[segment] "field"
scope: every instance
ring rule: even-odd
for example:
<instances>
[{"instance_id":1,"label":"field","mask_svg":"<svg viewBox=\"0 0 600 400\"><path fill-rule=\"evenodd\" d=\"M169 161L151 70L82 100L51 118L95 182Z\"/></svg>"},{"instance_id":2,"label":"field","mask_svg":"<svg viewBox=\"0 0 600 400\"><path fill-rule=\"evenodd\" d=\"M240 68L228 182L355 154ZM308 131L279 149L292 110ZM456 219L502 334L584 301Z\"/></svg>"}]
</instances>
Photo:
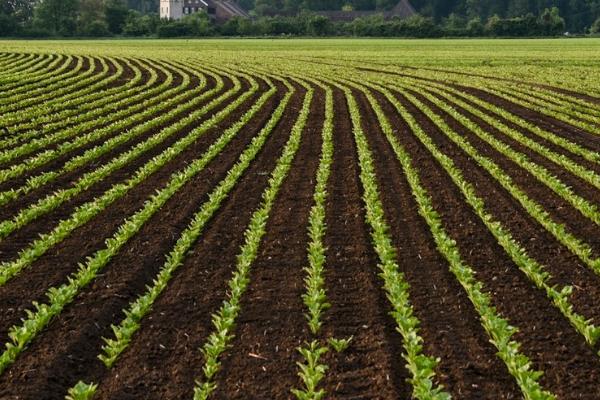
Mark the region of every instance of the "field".
<instances>
[{"instance_id":1,"label":"field","mask_svg":"<svg viewBox=\"0 0 600 400\"><path fill-rule=\"evenodd\" d=\"M600 40L264 40L98 41L0 41L0 342L0 399L520 399L600 399Z\"/></svg>"}]
</instances>

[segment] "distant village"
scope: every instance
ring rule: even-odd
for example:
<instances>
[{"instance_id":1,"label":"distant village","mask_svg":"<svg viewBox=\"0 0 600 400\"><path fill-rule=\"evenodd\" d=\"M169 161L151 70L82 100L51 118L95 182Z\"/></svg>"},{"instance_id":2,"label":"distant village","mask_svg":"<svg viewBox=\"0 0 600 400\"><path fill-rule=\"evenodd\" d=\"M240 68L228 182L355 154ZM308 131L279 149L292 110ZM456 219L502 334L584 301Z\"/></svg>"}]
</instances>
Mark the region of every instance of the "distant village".
<instances>
[{"instance_id":1,"label":"distant village","mask_svg":"<svg viewBox=\"0 0 600 400\"><path fill-rule=\"evenodd\" d=\"M178 20L188 15L202 11L206 12L209 16L217 22L225 22L234 17L251 18L248 12L241 7L236 2L229 0L160 0L160 17L165 19ZM351 10L347 11L336 10L328 11L315 11L314 14L325 16L330 20L336 22L345 22L373 15L382 15L385 19L398 18L407 18L416 15L416 11L408 0L400 0L396 6L388 11L355 11ZM277 13L277 15L292 16L291 14L281 13Z\"/></svg>"}]
</instances>

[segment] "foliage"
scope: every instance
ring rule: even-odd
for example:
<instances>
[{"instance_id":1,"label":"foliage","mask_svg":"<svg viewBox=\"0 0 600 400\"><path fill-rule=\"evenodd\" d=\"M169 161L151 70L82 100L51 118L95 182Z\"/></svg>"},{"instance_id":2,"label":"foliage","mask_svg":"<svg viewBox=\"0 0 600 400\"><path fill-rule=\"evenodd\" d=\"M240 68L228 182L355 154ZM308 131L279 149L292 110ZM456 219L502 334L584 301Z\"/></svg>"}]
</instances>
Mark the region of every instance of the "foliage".
<instances>
[{"instance_id":1,"label":"foliage","mask_svg":"<svg viewBox=\"0 0 600 400\"><path fill-rule=\"evenodd\" d=\"M35 9L34 20L34 26L47 30L54 35L67 36L73 36L76 31L77 16L79 5L78 0L45 0L37 5Z\"/></svg>"},{"instance_id":2,"label":"foliage","mask_svg":"<svg viewBox=\"0 0 600 400\"><path fill-rule=\"evenodd\" d=\"M345 351L350 345L353 338L351 335L350 337L341 339L333 338L329 338L328 342L335 351L339 353Z\"/></svg>"},{"instance_id":3,"label":"foliage","mask_svg":"<svg viewBox=\"0 0 600 400\"><path fill-rule=\"evenodd\" d=\"M600 0L573 0L567 5L549 1L530 1L512 0L492 4L488 1L472 0L443 2L431 1L413 1L420 13L406 20L383 19L382 14L359 17L350 22L331 21L326 16L313 13L325 10L369 10L382 13L395 5L395 0L352 0L348 2L311 0L246 0L239 3L259 18L251 19L236 17L220 25L207 17L204 11L186 16L180 21L160 20L157 14L159 4L153 0L45 0L41 3L30 0L4 0L0 5L0 36L40 37L45 36L107 36L111 35L173 37L291 35L298 36L337 36L406 37L479 36L513 37L530 36L555 36L563 34L566 30L596 33L599 25L593 25L595 19L600 17Z\"/></svg>"},{"instance_id":4,"label":"foliage","mask_svg":"<svg viewBox=\"0 0 600 400\"><path fill-rule=\"evenodd\" d=\"M122 33L125 24L128 16L129 11L126 5L123 0L105 0L104 7L104 14L107 26L109 31L114 34L118 34Z\"/></svg>"}]
</instances>

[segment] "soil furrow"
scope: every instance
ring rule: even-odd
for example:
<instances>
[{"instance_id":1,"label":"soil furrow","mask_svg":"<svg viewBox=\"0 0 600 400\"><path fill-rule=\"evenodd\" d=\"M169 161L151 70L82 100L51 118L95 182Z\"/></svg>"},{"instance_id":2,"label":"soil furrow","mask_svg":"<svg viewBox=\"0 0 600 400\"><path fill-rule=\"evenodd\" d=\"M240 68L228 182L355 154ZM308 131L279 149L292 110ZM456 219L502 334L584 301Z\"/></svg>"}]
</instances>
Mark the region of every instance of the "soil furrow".
<instances>
[{"instance_id":1,"label":"soil furrow","mask_svg":"<svg viewBox=\"0 0 600 400\"><path fill-rule=\"evenodd\" d=\"M455 119L415 91L411 91L413 95L426 104L450 126L475 147L479 153L495 161L528 196L543 206L556 222L563 224L576 236L584 240L595 250L595 254L599 257L600 241L600 229L595 223L584 216L568 202L553 191L529 172L494 149L488 144L462 125ZM575 177L565 170L519 143L505 136L495 128L457 106L451 105L455 110L476 122L480 127L517 151L523 153L532 161L544 167L553 175L557 177L565 184L572 189L574 193L582 197L592 204L596 203L600 193L597 189Z\"/></svg>"},{"instance_id":2,"label":"soil furrow","mask_svg":"<svg viewBox=\"0 0 600 400\"><path fill-rule=\"evenodd\" d=\"M18 74L26 75L23 83L28 84L32 83L37 84L39 83L39 76L42 76L51 73L57 69L61 68L67 61L67 57L63 55L49 55L38 60L38 62L18 71L12 71L11 74ZM17 84L11 82L8 86L0 89L0 93L4 93L7 91L12 91L18 88L18 92L23 92L23 89ZM72 61L68 63L66 70L62 73L66 73L72 70L72 68L68 68L75 65ZM52 66L51 65L58 57L60 59L59 63ZM47 76L41 79L51 79L56 77L55 75L53 76ZM14 66L14 63L7 67L11 70ZM15 79L14 75L10 78ZM7 72L3 71L3 75ZM38 78L37 83L35 78Z\"/></svg>"},{"instance_id":3,"label":"soil furrow","mask_svg":"<svg viewBox=\"0 0 600 400\"><path fill-rule=\"evenodd\" d=\"M30 74L27 74L27 78L21 79L17 78L15 82L11 82L10 86L3 88L2 92L5 97L2 100L3 106L12 106L14 102L8 102L9 98L14 100L14 97L21 98L17 103L22 100L24 94L33 91L30 95L43 96L49 94L48 86L56 84L62 80L66 74L71 73L77 65L78 61L78 57L72 57L69 61L65 56L61 64L54 66L53 70L55 71L61 68L66 63L68 63L66 69L62 71L61 75L58 75L46 78L41 81L35 81L29 82ZM74 74L71 78L83 73L84 73L90 69L91 57L82 57L82 66L80 70ZM13 76L11 80L16 79ZM30 85L36 85L32 88ZM14 112L11 108L11 113ZM24 70L22 73L26 73Z\"/></svg>"},{"instance_id":4,"label":"soil furrow","mask_svg":"<svg viewBox=\"0 0 600 400\"><path fill-rule=\"evenodd\" d=\"M68 126L57 129L50 130L35 138L38 138L51 135L57 132L69 130L73 130L75 133L47 146L43 146L27 154L16 157L9 161L0 163L1 167L5 168L15 164L18 164L43 152L49 150L54 150L64 143L71 141L77 137L88 134L107 126L115 121L101 121L98 125L91 127L78 130L76 124L72 124ZM87 149L99 144L123 131L136 126L139 122L124 126L118 133L113 133L106 136L101 139L87 142L85 145L73 151L84 151L79 149ZM191 90L199 85L199 78L195 74L191 74L190 79L190 83L187 87L181 89ZM2 149L3 152L17 148L32 139L24 140ZM182 80L184 78L177 72L171 69L174 79ZM132 107L146 100L145 97L129 104L128 107ZM54 111L59 112L79 107L79 105L74 105ZM95 118L101 119L105 116L110 115L113 111L107 111ZM132 114L128 113L120 117L121 120L126 118ZM2 187L6 186L5 182ZM144 119L149 120L150 118Z\"/></svg>"},{"instance_id":5,"label":"soil furrow","mask_svg":"<svg viewBox=\"0 0 600 400\"><path fill-rule=\"evenodd\" d=\"M105 153L88 164L65 174L53 181L20 197L17 202L12 202L0 208L0 220L8 219L22 209L36 202L48 194L69 185L88 172L92 171L126 151L147 140L164 128L170 125L188 113L180 112L171 117L172 119L154 127ZM16 189L26 184L28 179L49 171L55 171L60 169L70 160L85 153L89 149L101 144L99 141L90 144L68 153L37 168L32 169L21 177L0 184L0 191ZM199 108L211 101L233 87L233 82L225 78L224 88L199 104ZM184 99L162 110L164 115L189 99ZM215 79L210 79L206 90L211 90L216 84ZM142 121L131 125L127 128L132 129L137 125L148 121L153 117L147 117ZM122 134L120 129L112 137Z\"/></svg>"},{"instance_id":6,"label":"soil furrow","mask_svg":"<svg viewBox=\"0 0 600 400\"><path fill-rule=\"evenodd\" d=\"M403 351L401 337L395 330L394 320L388 314L391 308L382 288L382 283L378 275L377 258L370 242L370 235L365 222L357 154L352 133L352 126L344 95L340 90L334 89L334 155L328 190L326 225L327 230L324 240L326 255L325 286L327 290L327 299L331 306L324 314L323 334L327 337L344 338L353 337L350 347L340 355L331 353L324 359L330 368L324 381L324 386L330 399L386 399L409 398L413 390L407 382L408 374L401 355Z\"/></svg>"},{"instance_id":7,"label":"soil furrow","mask_svg":"<svg viewBox=\"0 0 600 400\"><path fill-rule=\"evenodd\" d=\"M557 241L553 236L530 217L515 199L511 198L504 204L489 191L486 195L491 197L495 200L490 202L490 211L499 216L501 221L505 221L516 240L524 245L530 255L547 267L554 278L552 282L564 285L574 285L575 289L571 298L576 310L588 318L592 318L596 321L600 321L600 310L597 305L600 294L600 277L587 267L574 255ZM453 118L446 114L440 113L451 127L464 137L469 139L474 146L485 155L491 158L503 168L525 192L540 203L546 211L561 222L572 228L587 242L591 244L598 244L599 229L580 215L568 204L560 199L552 192L531 179L527 179L527 173L508 160L494 153L484 145L476 140L472 140L472 134L458 124ZM424 99L420 99L435 111L436 107ZM500 187L498 189L508 197L511 195ZM561 218L556 218L559 214Z\"/></svg>"},{"instance_id":8,"label":"soil furrow","mask_svg":"<svg viewBox=\"0 0 600 400\"><path fill-rule=\"evenodd\" d=\"M153 306L153 311L141 322L141 327L129 348L101 382L96 399L137 399L142 396L147 399L166 399L191 398L195 380L202 375L203 357L199 349L212 330L211 314L217 310L225 297L227 282L231 275L239 249L244 239L244 232L252 214L261 201L261 194L268 184L269 176L287 140L300 110L303 97L299 87L283 116L260 153L244 174L221 208L209 223L200 239L193 247L183 265L179 267L166 290Z\"/></svg>"},{"instance_id":9,"label":"soil furrow","mask_svg":"<svg viewBox=\"0 0 600 400\"><path fill-rule=\"evenodd\" d=\"M156 67L161 64L146 62L144 63L139 60L133 59L129 59L129 62L136 66L139 70L141 74L141 80L133 87L137 90L143 90L147 91L156 87L163 83L168 77L162 68ZM54 133L58 131L72 128L78 124L78 122L70 120L59 128L49 128L45 133L46 135ZM148 98L154 94L147 94L142 91L141 93L146 95L141 99L128 103L128 107L141 103L144 99ZM22 132L36 129L39 130L43 129L46 125L40 123L40 124L29 127L25 129L21 129ZM151 76L150 70L153 70L158 77L152 85L147 84ZM105 114L97 116L92 116L84 115L86 121L101 118ZM109 124L107 122L101 122L95 126L95 129L101 128ZM58 116L51 120L48 124L52 124L58 121ZM82 134L89 131L82 131L78 134ZM56 112L57 115L65 109ZM57 122L64 123L66 121L61 120ZM172 84L168 87L172 87ZM89 104L84 105L89 106Z\"/></svg>"},{"instance_id":10,"label":"soil furrow","mask_svg":"<svg viewBox=\"0 0 600 400\"><path fill-rule=\"evenodd\" d=\"M241 309L231 350L224 355L222 362L222 370L217 379L218 388L214 395L214 399L289 399L290 389L298 386L297 369L298 354L296 350L308 336L308 326L304 316L305 308L301 296L305 292L303 280L305 276L303 269L307 264L307 237L308 217L312 203L312 197L322 141L321 132L324 119L324 90L317 89L313 98L309 119L303 133L301 145L271 212L259 254L252 267L249 286L241 304Z\"/></svg>"},{"instance_id":11,"label":"soil furrow","mask_svg":"<svg viewBox=\"0 0 600 400\"><path fill-rule=\"evenodd\" d=\"M76 207L101 195L115 183L126 180L140 167L148 162L157 155L199 126L217 112L227 107L226 101L216 106L213 111L196 120L171 136L157 146L151 149L124 167L115 171L107 177L76 196L62 204L56 209L44 215L13 233L7 238L0 242L0 260L6 260L15 257L19 250L38 237L39 233L45 232L53 228L56 222L69 216ZM20 202L13 202L0 211L0 215L5 219L12 218L24 204ZM36 193L29 195L31 202L51 193L52 185ZM170 121L157 128L153 128L150 133L145 134L148 138L176 121ZM239 95L249 88L249 83L245 82ZM60 182L66 182L68 187L72 182L61 177ZM177 116L182 118L188 115L184 113ZM13 210L13 214L9 214L9 210Z\"/></svg>"},{"instance_id":12,"label":"soil furrow","mask_svg":"<svg viewBox=\"0 0 600 400\"><path fill-rule=\"evenodd\" d=\"M600 138L595 134L588 132L564 122L519 105L483 90L468 86L461 85L431 78L368 68L358 68L360 69L386 75L400 76L447 85L458 90L477 97L484 101L507 111L556 135L579 144L581 146L596 150L600 150Z\"/></svg>"},{"instance_id":13,"label":"soil furrow","mask_svg":"<svg viewBox=\"0 0 600 400\"><path fill-rule=\"evenodd\" d=\"M513 338L522 344L522 352L532 360L534 368L545 372L541 380L542 386L565 399L574 398L572 387L584 388L584 392L594 396L600 396L600 359L556 308L541 290L537 290L503 250L492 235L469 207L456 187L449 184L449 178L421 145L407 147L418 170L423 171L422 182L433 198L434 207L442 217L445 229L456 241L463 258L477 273L477 277L484 285L485 291L492 294L492 301L500 313L520 330ZM578 272L587 270L575 262L567 250L549 240L544 240L543 232L536 231L513 198L494 182L469 158L448 139L422 112L400 95L396 96L416 118L440 148L455 161L467 180L475 186L479 195L485 199L488 211L512 228L516 225L528 239L523 243L522 237L515 235L517 240L521 241L531 255L543 263L550 261L555 267L548 269L553 275L563 269Z\"/></svg>"},{"instance_id":14,"label":"soil furrow","mask_svg":"<svg viewBox=\"0 0 600 400\"><path fill-rule=\"evenodd\" d=\"M12 114L17 113L21 115L28 112L28 110L33 109L47 102L55 101L66 96L72 96L80 91L87 89L87 86L96 84L101 81L109 77L116 72L116 68L110 59L104 59L108 67L106 72L102 73L103 67L99 59L95 57L91 57L95 64L92 66L86 56L84 59L84 64L77 74L81 75L93 69L92 73L83 79L94 78L92 82L88 82L87 85L82 86L80 82L71 82L68 90L59 94L45 92L36 97L33 102L29 103L25 106L20 106L16 108L11 108L10 113ZM19 122L29 122L26 118ZM98 90L102 90L101 86Z\"/></svg>"},{"instance_id":15,"label":"soil furrow","mask_svg":"<svg viewBox=\"0 0 600 400\"><path fill-rule=\"evenodd\" d=\"M420 333L424 340L424 353L442 358L437 370L438 381L456 398L467 399L476 398L483 393L493 399L516 399L520 397L520 390L504 364L496 355L497 349L489 342L489 338L479 321L479 317L459 282L451 272L447 263L439 253L426 223L418 213L418 207L398 161L377 122L377 118L364 95L359 95L360 107L366 133L372 149L378 176L381 197L395 247L398 253L398 264L410 286L410 300L420 324ZM402 141L403 146L416 145L410 136L410 129L387 102L380 95L378 100Z\"/></svg>"},{"instance_id":16,"label":"soil furrow","mask_svg":"<svg viewBox=\"0 0 600 400\"><path fill-rule=\"evenodd\" d=\"M418 67L412 67L403 65L402 68L417 70L427 70L437 72L448 73L470 77L475 77L507 82L510 82L522 84L522 81L508 78L503 78L496 76L492 76L481 74L477 74L470 72L464 72L455 70L448 70L432 68ZM546 84L539 84L531 82L526 82L530 85L551 90L585 100L600 104L600 98L592 96L579 92Z\"/></svg>"},{"instance_id":17,"label":"soil furrow","mask_svg":"<svg viewBox=\"0 0 600 400\"><path fill-rule=\"evenodd\" d=\"M472 102L472 101L459 94L449 92L444 90L444 92L449 93L473 107L499 120L504 124L517 131L527 137L541 144L557 154L561 154L584 167L595 172L600 174L600 164L588 160L578 155L574 154L563 148L541 137L534 134L528 130L508 120L501 116L497 115L485 108ZM466 111L459 107L454 107L460 112ZM563 170L560 170L563 175L567 172ZM504 137L506 136L500 133L499 137ZM495 129L491 132L496 132L499 130ZM466 115L471 115L468 111ZM527 150L531 153L533 151ZM540 157L539 155L534 157Z\"/></svg>"},{"instance_id":18,"label":"soil furrow","mask_svg":"<svg viewBox=\"0 0 600 400\"><path fill-rule=\"evenodd\" d=\"M67 307L45 332L0 379L10 380L13 387L18 389L21 397L33 399L52 394L51 398L61 398L72 385L82 378L99 378L106 369L97 357L103 344L102 337L111 337L110 325L123 317L122 310L144 291L164 262L164 257L168 253L196 210L207 198L208 194L234 163L244 148L268 118L270 109L275 107L276 102L272 101L251 124L248 130L244 130L208 167L190 181L172 198L165 205L119 253L103 271L101 276L82 292L71 306ZM194 154L198 157L203 153L197 148ZM56 345L57 338L61 338L61 345ZM78 334L64 335L76 330ZM230 119L227 125L231 125L234 121ZM25 382L28 389L23 389Z\"/></svg>"},{"instance_id":19,"label":"soil furrow","mask_svg":"<svg viewBox=\"0 0 600 400\"><path fill-rule=\"evenodd\" d=\"M167 183L172 173L183 168L207 149L223 132L223 128L229 126L241 116L253 103L258 98L258 94L248 100L216 127L208 131L195 143L142 183L131 190L115 204L103 211L82 227L78 228L66 239L44 255L5 285L0 288L0 307L3 311L0 321L0 337L5 336L8 328L17 322L22 315L24 309L30 306L31 301L43 299L48 287L56 285L64 280L66 274L72 272L83 259L104 246L104 240L112 234L127 216L139 209L149 196ZM113 177L104 183L106 187L128 177L124 175L117 180ZM70 213L64 213L45 222L49 224L53 221L69 217ZM102 192L93 191L82 197L95 197ZM82 237L88 238L84 246L80 245ZM38 227L38 223L32 223L32 230ZM129 173L135 171L132 166L128 166ZM215 167L210 166L206 171L212 171ZM12 237L6 243L12 243ZM82 203L78 197L77 202Z\"/></svg>"},{"instance_id":20,"label":"soil furrow","mask_svg":"<svg viewBox=\"0 0 600 400\"><path fill-rule=\"evenodd\" d=\"M522 106L488 92L482 89L478 89L462 85L450 85L463 92L476 96L487 102L512 113L536 125L568 140L572 140L578 144L596 150L600 150L600 137L594 134L560 120Z\"/></svg>"},{"instance_id":21,"label":"soil furrow","mask_svg":"<svg viewBox=\"0 0 600 400\"><path fill-rule=\"evenodd\" d=\"M39 80L39 75L44 75L52 72L50 69L50 65L59 57L65 61L67 60L66 56L62 55L53 54L45 56L41 57L38 57L38 62L29 67L25 70L19 72L27 75L27 79L31 79L37 75ZM59 69L61 65L60 63L56 65Z\"/></svg>"}]
</instances>

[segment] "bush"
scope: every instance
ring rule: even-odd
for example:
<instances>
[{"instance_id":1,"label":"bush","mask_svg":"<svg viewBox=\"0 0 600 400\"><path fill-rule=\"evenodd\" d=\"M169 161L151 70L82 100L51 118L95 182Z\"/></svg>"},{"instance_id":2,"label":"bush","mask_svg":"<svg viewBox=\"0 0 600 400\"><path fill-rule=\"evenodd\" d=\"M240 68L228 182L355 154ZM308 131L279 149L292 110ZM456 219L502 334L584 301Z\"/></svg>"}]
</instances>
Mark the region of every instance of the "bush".
<instances>
[{"instance_id":1,"label":"bush","mask_svg":"<svg viewBox=\"0 0 600 400\"><path fill-rule=\"evenodd\" d=\"M314 36L325 36L331 33L332 29L331 22L327 17L319 15L316 15L309 17L306 23L306 29L308 34Z\"/></svg>"},{"instance_id":2,"label":"bush","mask_svg":"<svg viewBox=\"0 0 600 400\"><path fill-rule=\"evenodd\" d=\"M159 37L164 38L182 37L187 36L192 36L188 26L181 22L177 21L169 21L158 27L157 33Z\"/></svg>"},{"instance_id":3,"label":"bush","mask_svg":"<svg viewBox=\"0 0 600 400\"><path fill-rule=\"evenodd\" d=\"M467 34L470 36L483 36L484 34L484 26L480 18L477 17L470 20L467 24Z\"/></svg>"},{"instance_id":4,"label":"bush","mask_svg":"<svg viewBox=\"0 0 600 400\"><path fill-rule=\"evenodd\" d=\"M155 34L157 33L158 26L161 24L161 20L157 14L140 15L137 11L130 11L128 15L127 20L123 28L123 34L127 36L143 36Z\"/></svg>"},{"instance_id":5,"label":"bush","mask_svg":"<svg viewBox=\"0 0 600 400\"><path fill-rule=\"evenodd\" d=\"M91 22L83 28L81 32L80 32L83 36L96 37L110 36L108 25L105 21L101 20L96 20Z\"/></svg>"}]
</instances>

